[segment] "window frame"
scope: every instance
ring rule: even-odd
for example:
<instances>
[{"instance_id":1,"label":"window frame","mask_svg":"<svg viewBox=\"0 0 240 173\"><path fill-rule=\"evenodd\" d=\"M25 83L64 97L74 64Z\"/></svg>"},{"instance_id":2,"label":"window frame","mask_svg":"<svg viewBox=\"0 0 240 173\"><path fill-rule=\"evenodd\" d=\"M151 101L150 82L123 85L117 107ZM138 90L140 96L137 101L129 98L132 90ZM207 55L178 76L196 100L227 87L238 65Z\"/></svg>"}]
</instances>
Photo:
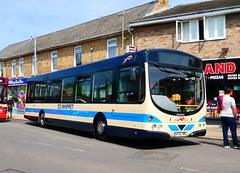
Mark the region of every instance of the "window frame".
<instances>
[{"instance_id":1,"label":"window frame","mask_svg":"<svg viewBox=\"0 0 240 173\"><path fill-rule=\"evenodd\" d=\"M55 57L57 61L58 57L58 52L57 51L53 51L52 53L51 51L51 72L57 71L57 66L58 62L56 65L56 70L54 67L54 61ZM56 52L56 56L55 54Z\"/></svg>"},{"instance_id":2,"label":"window frame","mask_svg":"<svg viewBox=\"0 0 240 173\"><path fill-rule=\"evenodd\" d=\"M12 60L12 77L16 77L16 60Z\"/></svg>"},{"instance_id":3,"label":"window frame","mask_svg":"<svg viewBox=\"0 0 240 173\"><path fill-rule=\"evenodd\" d=\"M20 58L19 61L19 76L24 76L24 58Z\"/></svg>"},{"instance_id":4,"label":"window frame","mask_svg":"<svg viewBox=\"0 0 240 173\"><path fill-rule=\"evenodd\" d=\"M74 66L77 66L82 65L82 46L78 46L74 47ZM81 60L80 64L77 64L77 58L76 54L79 53L81 54ZM76 50L79 48L80 48L80 50Z\"/></svg>"},{"instance_id":5,"label":"window frame","mask_svg":"<svg viewBox=\"0 0 240 173\"><path fill-rule=\"evenodd\" d=\"M205 22L205 39L208 40L226 39L226 16L224 15L225 16L220 16L206 17ZM211 19L215 20L214 21L213 25L214 27L214 36L212 37L209 36L209 28L208 30L209 25L208 21ZM219 36L218 24L217 21L220 18L224 19L223 20L223 36Z\"/></svg>"},{"instance_id":6,"label":"window frame","mask_svg":"<svg viewBox=\"0 0 240 173\"><path fill-rule=\"evenodd\" d=\"M194 42L210 40L226 39L226 17L225 15L222 15L218 16L212 16L208 17L204 16L205 17L195 19L187 20L179 21L181 20L176 20L176 41L179 42L183 43ZM209 21L213 19L214 21L214 37L209 37ZM217 22L219 18L222 18L223 22L222 26L223 28L223 36L219 36L218 34L219 32ZM189 39L188 40L184 40L184 23L189 23L188 31L188 35ZM192 30L193 22L196 22L197 20L197 27L196 25L197 31L197 38L195 39L192 38L193 34ZM199 24L202 19L203 21L203 33L200 33ZM204 35L203 36L203 39L200 38L200 34Z\"/></svg>"},{"instance_id":7,"label":"window frame","mask_svg":"<svg viewBox=\"0 0 240 173\"><path fill-rule=\"evenodd\" d=\"M113 57L117 56L117 38L112 38L114 39L108 39L107 42L107 58L110 59L108 58L113 58ZM108 57L110 56L109 52L110 48L113 48L111 47L116 47L116 55L112 57ZM112 41L116 41L116 45L115 43L113 44L108 43Z\"/></svg>"},{"instance_id":8,"label":"window frame","mask_svg":"<svg viewBox=\"0 0 240 173\"><path fill-rule=\"evenodd\" d=\"M0 76L3 77L3 62L0 62Z\"/></svg>"}]
</instances>

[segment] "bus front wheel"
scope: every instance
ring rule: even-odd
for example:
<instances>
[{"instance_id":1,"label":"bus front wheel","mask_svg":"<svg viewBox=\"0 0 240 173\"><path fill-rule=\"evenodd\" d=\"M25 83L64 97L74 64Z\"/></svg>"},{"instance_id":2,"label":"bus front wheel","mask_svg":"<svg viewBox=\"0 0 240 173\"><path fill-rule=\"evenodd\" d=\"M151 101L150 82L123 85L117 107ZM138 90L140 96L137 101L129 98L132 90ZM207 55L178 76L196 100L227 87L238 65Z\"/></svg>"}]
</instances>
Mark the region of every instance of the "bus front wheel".
<instances>
[{"instance_id":1,"label":"bus front wheel","mask_svg":"<svg viewBox=\"0 0 240 173\"><path fill-rule=\"evenodd\" d=\"M95 126L95 132L96 138L103 141L107 140L108 136L107 135L107 122L104 116L99 116L96 121Z\"/></svg>"}]
</instances>

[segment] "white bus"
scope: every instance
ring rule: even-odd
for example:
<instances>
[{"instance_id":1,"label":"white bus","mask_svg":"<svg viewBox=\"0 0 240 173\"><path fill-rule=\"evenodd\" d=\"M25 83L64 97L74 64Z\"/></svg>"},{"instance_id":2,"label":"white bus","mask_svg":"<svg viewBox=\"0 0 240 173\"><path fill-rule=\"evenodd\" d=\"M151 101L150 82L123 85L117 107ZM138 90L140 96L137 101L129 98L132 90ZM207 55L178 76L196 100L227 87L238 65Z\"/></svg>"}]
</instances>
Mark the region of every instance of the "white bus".
<instances>
[{"instance_id":1,"label":"white bus","mask_svg":"<svg viewBox=\"0 0 240 173\"><path fill-rule=\"evenodd\" d=\"M206 101L204 80L201 59L189 54L175 50L163 49L154 49L150 50L144 50L100 61L63 70L42 75L28 79L27 96L25 110L25 118L38 122L43 127L47 124L93 132L98 140L106 140L108 136L118 136L130 138L164 138L181 137L204 136L206 133Z\"/></svg>"}]
</instances>

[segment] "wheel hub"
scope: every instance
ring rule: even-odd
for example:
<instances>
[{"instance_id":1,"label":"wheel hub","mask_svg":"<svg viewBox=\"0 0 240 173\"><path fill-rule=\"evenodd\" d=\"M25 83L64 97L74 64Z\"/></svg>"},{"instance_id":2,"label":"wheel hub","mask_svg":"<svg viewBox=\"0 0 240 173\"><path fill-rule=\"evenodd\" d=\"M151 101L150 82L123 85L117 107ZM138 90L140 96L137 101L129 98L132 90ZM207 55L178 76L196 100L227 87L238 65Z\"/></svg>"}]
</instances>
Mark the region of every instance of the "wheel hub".
<instances>
[{"instance_id":1,"label":"wheel hub","mask_svg":"<svg viewBox=\"0 0 240 173\"><path fill-rule=\"evenodd\" d=\"M104 122L100 121L97 125L97 130L99 134L103 134L105 130L106 124Z\"/></svg>"}]
</instances>

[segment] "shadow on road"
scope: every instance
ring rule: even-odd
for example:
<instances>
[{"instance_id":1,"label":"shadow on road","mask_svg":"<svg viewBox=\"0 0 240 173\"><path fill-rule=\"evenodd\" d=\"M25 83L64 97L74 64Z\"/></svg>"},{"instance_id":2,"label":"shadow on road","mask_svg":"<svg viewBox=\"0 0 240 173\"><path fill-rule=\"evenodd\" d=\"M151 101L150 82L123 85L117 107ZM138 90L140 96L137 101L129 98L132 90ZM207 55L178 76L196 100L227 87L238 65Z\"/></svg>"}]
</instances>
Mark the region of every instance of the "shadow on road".
<instances>
[{"instance_id":1,"label":"shadow on road","mask_svg":"<svg viewBox=\"0 0 240 173\"><path fill-rule=\"evenodd\" d=\"M156 149L174 147L189 146L194 145L198 145L201 143L191 141L186 138L170 139L131 139L127 138L115 137L110 136L106 142L118 145L139 149ZM93 134L89 132L86 132L72 129L60 127L52 126L49 125L44 128L48 129L53 130L60 132L67 133L73 135L79 136L87 138L94 138ZM32 122L28 122L25 124L29 125L38 127L38 125L36 123Z\"/></svg>"}]
</instances>

